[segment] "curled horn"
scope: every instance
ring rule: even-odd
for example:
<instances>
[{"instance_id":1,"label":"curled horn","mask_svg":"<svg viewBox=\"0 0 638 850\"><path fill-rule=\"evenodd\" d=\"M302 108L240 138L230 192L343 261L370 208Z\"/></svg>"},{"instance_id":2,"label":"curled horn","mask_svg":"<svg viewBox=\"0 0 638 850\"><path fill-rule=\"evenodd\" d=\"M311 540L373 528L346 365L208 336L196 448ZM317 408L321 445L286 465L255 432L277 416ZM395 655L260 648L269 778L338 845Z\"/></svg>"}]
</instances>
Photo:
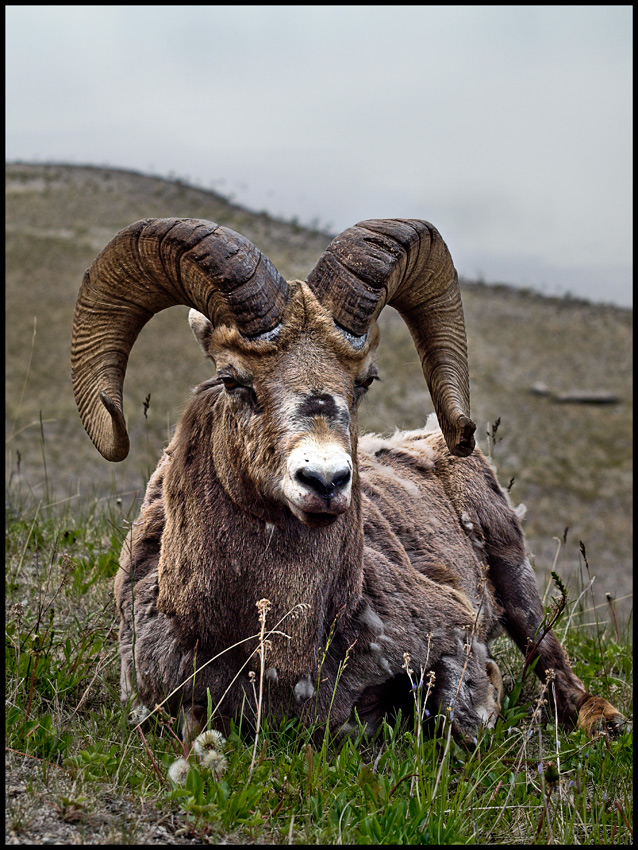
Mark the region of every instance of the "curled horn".
<instances>
[{"instance_id":1,"label":"curled horn","mask_svg":"<svg viewBox=\"0 0 638 850\"><path fill-rule=\"evenodd\" d=\"M336 323L350 334L359 337L365 335L370 324L387 304L396 308L408 326L414 340L439 422L449 450L455 455L467 457L473 450L475 425L469 417L469 384L466 333L457 274L445 242L435 228L425 220L377 219L360 222L332 240L306 281L317 297L330 311Z\"/></svg>"},{"instance_id":2,"label":"curled horn","mask_svg":"<svg viewBox=\"0 0 638 850\"><path fill-rule=\"evenodd\" d=\"M223 322L235 325L245 337L257 337L275 329L280 322L289 293L288 284L268 259L247 239L231 230L208 221L193 219L143 219L121 230L103 250L85 273L76 304L71 343L72 376L75 398L85 429L102 455L110 461L122 461L129 452L129 440L123 414L122 391L129 354L141 329L155 313L174 305L187 305L203 313L215 324Z\"/></svg>"}]
</instances>

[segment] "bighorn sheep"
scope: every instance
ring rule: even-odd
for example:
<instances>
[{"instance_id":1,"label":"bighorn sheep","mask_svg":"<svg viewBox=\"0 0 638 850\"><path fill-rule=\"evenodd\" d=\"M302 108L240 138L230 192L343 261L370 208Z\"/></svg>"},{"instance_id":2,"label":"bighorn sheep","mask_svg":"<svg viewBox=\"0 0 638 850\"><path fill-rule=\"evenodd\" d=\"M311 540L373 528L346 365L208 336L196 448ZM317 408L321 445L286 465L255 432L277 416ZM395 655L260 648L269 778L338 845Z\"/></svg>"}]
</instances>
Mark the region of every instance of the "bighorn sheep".
<instances>
[{"instance_id":1,"label":"bighorn sheep","mask_svg":"<svg viewBox=\"0 0 638 850\"><path fill-rule=\"evenodd\" d=\"M130 449L121 400L127 360L138 333L154 313L176 304L190 305L189 323L203 350L216 366L216 376L197 387L148 485L142 509L123 547L115 588L119 614L122 700L152 707L170 695L170 710L184 709L191 727L206 709L208 693L226 716L236 715L252 694L248 672L257 666L255 653L258 600L270 599L269 625L281 624L271 636L267 659L270 711L276 716L311 713L335 729L348 728L356 714L373 728L385 713L411 704L405 652L416 670L435 671L435 705L452 707L453 728L458 735L474 735L482 723L493 725L500 708L502 681L488 645L502 625L526 655L538 640L543 611L518 518L484 456L474 448L474 424L470 419L465 327L457 275L439 231L425 221L396 219L364 221L334 238L306 281L287 282L247 238L208 221L172 218L140 220L118 233L87 270L78 297L73 326L72 375L77 406L89 436L106 460L122 461ZM440 425L387 437L357 435L357 406L376 376L377 317L387 303L397 309L411 330ZM623 718L607 701L589 694L573 672L558 639L549 631L532 651L541 680L554 670L553 692L560 720L588 728L619 724Z\"/></svg>"}]
</instances>

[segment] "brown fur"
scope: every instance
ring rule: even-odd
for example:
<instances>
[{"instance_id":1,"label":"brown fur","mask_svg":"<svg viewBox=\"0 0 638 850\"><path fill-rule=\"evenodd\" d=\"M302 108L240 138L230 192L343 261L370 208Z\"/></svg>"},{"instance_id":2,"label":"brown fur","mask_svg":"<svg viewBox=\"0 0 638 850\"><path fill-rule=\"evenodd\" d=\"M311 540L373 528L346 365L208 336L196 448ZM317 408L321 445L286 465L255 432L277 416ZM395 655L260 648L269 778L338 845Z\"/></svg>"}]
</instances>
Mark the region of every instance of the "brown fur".
<instances>
[{"instance_id":1,"label":"brown fur","mask_svg":"<svg viewBox=\"0 0 638 850\"><path fill-rule=\"evenodd\" d=\"M356 353L304 284L291 284L293 292L278 340L249 342L234 329L196 323L195 332L221 376L199 386L149 483L141 513L124 545L115 590L121 621L122 697L152 706L172 694L169 705L200 717L209 695L225 716L235 716L254 699L248 673L259 669L257 655L246 663L257 644L257 600L270 599L268 667L268 708L275 717L294 713L328 722L333 729L348 728L356 712L373 727L385 713L411 704L405 652L417 679L432 669L436 674L435 705L452 708L453 727L458 734L473 734L483 721L493 723L501 698L500 673L489 656L489 642L503 625L525 653L542 620L542 608L518 519L480 451L467 458L451 457L438 430L364 438L358 447L356 386L370 373L379 332L373 323L366 347ZM352 460L352 492L348 510L315 523L313 514L302 521L291 513L281 484L289 454L308 438L346 453ZM559 718L591 728L603 717L610 726L622 719L611 705L586 693L554 635L548 634L537 649L539 676L553 668ZM299 402L304 398L333 398L324 417L318 402ZM221 378L230 376L242 386L224 390Z\"/></svg>"}]
</instances>

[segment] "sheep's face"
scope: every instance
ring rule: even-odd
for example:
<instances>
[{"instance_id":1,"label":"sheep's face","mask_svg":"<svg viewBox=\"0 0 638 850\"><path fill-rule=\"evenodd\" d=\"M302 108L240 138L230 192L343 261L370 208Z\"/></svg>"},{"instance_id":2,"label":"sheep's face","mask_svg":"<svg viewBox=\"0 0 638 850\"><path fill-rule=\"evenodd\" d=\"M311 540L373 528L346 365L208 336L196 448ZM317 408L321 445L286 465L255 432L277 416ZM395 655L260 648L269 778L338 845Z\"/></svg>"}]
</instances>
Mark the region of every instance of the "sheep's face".
<instances>
[{"instance_id":1,"label":"sheep's face","mask_svg":"<svg viewBox=\"0 0 638 850\"><path fill-rule=\"evenodd\" d=\"M215 362L220 389L214 407L212 444L216 472L231 498L271 520L288 510L303 523L312 527L328 525L350 508L353 487L357 482L356 456L357 410L359 401L377 375L373 356L378 340L378 329L373 321L362 349L356 350L304 284L292 282L292 295L281 325L273 339L246 340L235 328L215 327L201 314L191 310L189 323L206 354Z\"/></svg>"}]
</instances>

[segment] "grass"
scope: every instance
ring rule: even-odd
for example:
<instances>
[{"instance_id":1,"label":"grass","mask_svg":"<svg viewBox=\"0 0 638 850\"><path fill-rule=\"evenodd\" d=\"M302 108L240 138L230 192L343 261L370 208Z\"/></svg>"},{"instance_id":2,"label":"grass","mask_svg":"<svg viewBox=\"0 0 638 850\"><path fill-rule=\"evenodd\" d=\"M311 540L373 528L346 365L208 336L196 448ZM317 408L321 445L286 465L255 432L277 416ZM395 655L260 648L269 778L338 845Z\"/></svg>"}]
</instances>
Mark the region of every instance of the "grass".
<instances>
[{"instance_id":1,"label":"grass","mask_svg":"<svg viewBox=\"0 0 638 850\"><path fill-rule=\"evenodd\" d=\"M149 839L149 828L166 829L178 840L253 843L491 843L630 843L632 839L632 735L629 731L612 742L586 739L582 732L557 729L545 703L547 695L529 674L522 683L523 658L506 638L498 639L494 652L509 691L496 729L482 732L474 750L456 744L444 716L421 723L429 711L427 675L415 676L415 717L384 724L372 740L360 729L340 744L325 731L290 720L271 728L266 711L256 737L247 733L248 720L261 710L260 681L256 683L255 704L246 707L246 720L233 725L217 762L226 762L223 775L207 769L192 755L180 785L169 778L169 766L185 755L176 721L160 710L136 728L119 702L119 665L112 585L121 544L130 520L119 497L45 504L11 483L7 491L6 743L10 779L29 765L30 779L19 798L8 800L7 827L21 841L37 840L40 811L46 801L48 835L62 828L81 834L83 843L163 843L161 838ZM630 628L604 629L584 581L555 627L575 661L575 671L594 692L606 697L627 715L631 714L632 649ZM267 638L266 605L254 624L260 647ZM106 800L127 800L127 813L113 821ZM560 540L553 566L560 572ZM425 734L425 725L436 725L434 734Z\"/></svg>"}]
</instances>

